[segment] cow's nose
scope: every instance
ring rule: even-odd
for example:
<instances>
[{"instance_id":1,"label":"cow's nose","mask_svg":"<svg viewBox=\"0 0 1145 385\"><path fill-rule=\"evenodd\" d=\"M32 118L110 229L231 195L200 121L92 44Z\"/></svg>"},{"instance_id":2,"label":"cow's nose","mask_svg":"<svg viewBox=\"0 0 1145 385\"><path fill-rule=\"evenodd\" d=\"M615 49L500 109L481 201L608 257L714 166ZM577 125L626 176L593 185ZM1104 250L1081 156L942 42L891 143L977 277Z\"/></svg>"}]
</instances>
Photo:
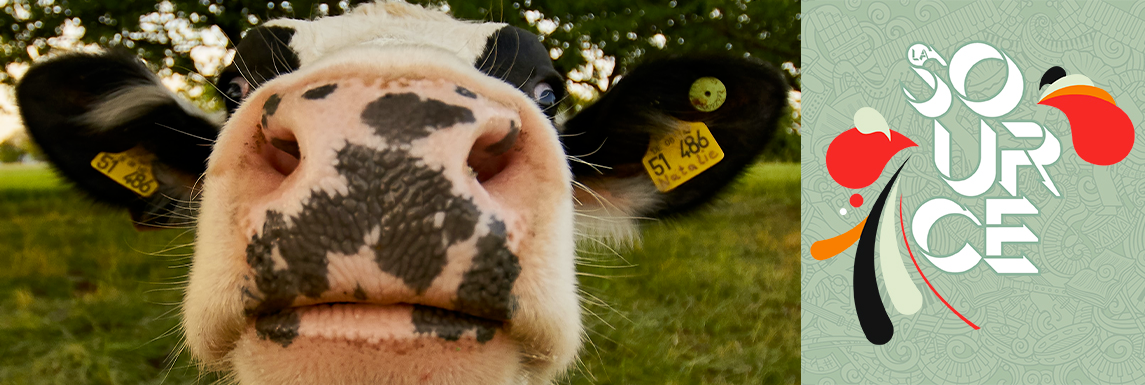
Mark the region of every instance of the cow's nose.
<instances>
[{"instance_id":1,"label":"cow's nose","mask_svg":"<svg viewBox=\"0 0 1145 385\"><path fill-rule=\"evenodd\" d=\"M252 139L255 143L253 150L258 153L268 166L284 180L294 172L305 158L311 163L325 159L312 159L338 146L340 141L409 151L404 155L431 162L436 160L442 171L451 176L453 171L464 171L480 183L493 178L509 164L520 130L520 118L508 108L483 99L464 87L445 82L424 80L411 82L391 82L379 85L331 83L268 95L263 103ZM415 148L419 141L429 145Z\"/></svg>"},{"instance_id":2,"label":"cow's nose","mask_svg":"<svg viewBox=\"0 0 1145 385\"><path fill-rule=\"evenodd\" d=\"M266 184L244 198L248 213L246 257L253 284L247 299L247 310L264 315L291 306L335 302L413 303L454 310L485 318L508 320L513 304L510 292L520 269L515 248L521 214L503 192L516 176L534 174L523 147L528 141L520 115L510 107L484 97L460 85L440 80L407 80L381 81L355 78L265 90L252 96L254 103L239 110L227 129L249 129L244 155L233 160L250 165L237 168L241 180Z\"/></svg>"}]
</instances>

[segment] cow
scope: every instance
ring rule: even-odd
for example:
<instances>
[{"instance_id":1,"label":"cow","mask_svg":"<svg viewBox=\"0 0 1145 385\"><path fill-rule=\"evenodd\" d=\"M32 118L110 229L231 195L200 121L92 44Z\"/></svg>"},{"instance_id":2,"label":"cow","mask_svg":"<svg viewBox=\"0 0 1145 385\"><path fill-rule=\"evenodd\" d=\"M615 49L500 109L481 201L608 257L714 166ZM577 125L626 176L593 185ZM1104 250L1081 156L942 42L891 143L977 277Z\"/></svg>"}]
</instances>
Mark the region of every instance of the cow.
<instances>
[{"instance_id":1,"label":"cow","mask_svg":"<svg viewBox=\"0 0 1145 385\"><path fill-rule=\"evenodd\" d=\"M559 378L572 364L584 338L574 269L577 238L631 240L641 218L671 218L701 208L751 164L771 138L787 109L787 82L773 66L753 59L712 56L669 57L645 63L628 72L593 104L576 113L557 113L568 91L537 35L503 23L459 21L440 11L396 1L360 5L345 15L307 20L278 19L246 31L233 61L215 80L227 107L219 113L206 112L167 90L142 61L121 51L64 55L34 65L15 88L23 123L60 174L96 201L128 211L137 227L164 228L192 220L196 231L195 251L180 315L187 348L204 370L221 370L241 384L544 384ZM666 171L687 177L668 180Z\"/></svg>"}]
</instances>

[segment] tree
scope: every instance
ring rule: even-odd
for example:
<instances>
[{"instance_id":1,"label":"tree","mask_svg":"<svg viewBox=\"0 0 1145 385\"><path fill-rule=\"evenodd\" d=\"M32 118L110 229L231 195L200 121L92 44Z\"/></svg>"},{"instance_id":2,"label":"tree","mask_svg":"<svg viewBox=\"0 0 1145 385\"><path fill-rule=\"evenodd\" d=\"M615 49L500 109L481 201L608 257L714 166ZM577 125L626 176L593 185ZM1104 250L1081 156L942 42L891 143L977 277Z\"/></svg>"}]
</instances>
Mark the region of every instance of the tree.
<instances>
[{"instance_id":1,"label":"tree","mask_svg":"<svg viewBox=\"0 0 1145 385\"><path fill-rule=\"evenodd\" d=\"M799 1L789 0L764 2L747 0L651 1L581 0L577 1L507 0L450 1L414 0L415 3L445 8L459 18L504 22L544 34L544 42L553 52L559 68L572 70L586 62L585 51L599 49L604 55L620 58L621 69L645 54L662 51L676 53L723 51L754 56L776 63L791 62L798 68ZM275 1L255 0L226 1L216 0L114 1L69 0L0 0L7 19L0 31L0 58L5 62L29 62L68 39L58 39L66 31L79 29L82 42L134 50L145 60L171 68L176 73L187 74L196 67L187 54L200 40L180 38L180 30L208 30L215 25L230 41L237 41L243 30L273 18L286 17L310 18L344 13L359 1L322 2L310 0Z\"/></svg>"}]
</instances>

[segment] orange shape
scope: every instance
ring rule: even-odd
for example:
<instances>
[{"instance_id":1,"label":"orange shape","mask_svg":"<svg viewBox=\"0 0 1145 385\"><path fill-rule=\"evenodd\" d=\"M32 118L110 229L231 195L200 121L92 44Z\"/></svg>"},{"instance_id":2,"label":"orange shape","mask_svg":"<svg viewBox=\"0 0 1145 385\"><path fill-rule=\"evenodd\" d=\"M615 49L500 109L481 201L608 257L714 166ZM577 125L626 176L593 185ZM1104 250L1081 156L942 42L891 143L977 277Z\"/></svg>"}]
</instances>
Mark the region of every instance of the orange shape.
<instances>
[{"instance_id":1,"label":"orange shape","mask_svg":"<svg viewBox=\"0 0 1145 385\"><path fill-rule=\"evenodd\" d=\"M1041 100L1045 101L1058 96L1071 95L1086 95L1096 97L1106 101L1116 106L1116 104L1109 93L1097 87L1082 85L1075 85L1062 88L1053 92Z\"/></svg>"},{"instance_id":2,"label":"orange shape","mask_svg":"<svg viewBox=\"0 0 1145 385\"><path fill-rule=\"evenodd\" d=\"M865 217L860 223L853 228L842 234L831 238L814 242L810 249L812 256L817 260L825 260L837 255L844 251L856 242L861 236L863 227L867 219Z\"/></svg>"}]
</instances>

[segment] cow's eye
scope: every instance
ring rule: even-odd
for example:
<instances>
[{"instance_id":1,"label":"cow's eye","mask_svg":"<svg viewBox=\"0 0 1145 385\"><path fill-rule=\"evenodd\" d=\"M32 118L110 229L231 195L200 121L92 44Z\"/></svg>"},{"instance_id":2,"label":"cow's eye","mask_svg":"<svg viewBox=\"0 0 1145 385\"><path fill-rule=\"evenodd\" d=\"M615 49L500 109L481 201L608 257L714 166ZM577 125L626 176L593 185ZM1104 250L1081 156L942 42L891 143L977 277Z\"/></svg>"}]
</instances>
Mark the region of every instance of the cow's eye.
<instances>
[{"instance_id":1,"label":"cow's eye","mask_svg":"<svg viewBox=\"0 0 1145 385\"><path fill-rule=\"evenodd\" d=\"M535 87L533 91L533 98L543 107L549 107L557 103L556 94L550 85L542 82Z\"/></svg>"},{"instance_id":2,"label":"cow's eye","mask_svg":"<svg viewBox=\"0 0 1145 385\"><path fill-rule=\"evenodd\" d=\"M249 92L249 85L245 79L240 76L230 81L225 91L226 95L232 100L237 103L242 101Z\"/></svg>"}]
</instances>

